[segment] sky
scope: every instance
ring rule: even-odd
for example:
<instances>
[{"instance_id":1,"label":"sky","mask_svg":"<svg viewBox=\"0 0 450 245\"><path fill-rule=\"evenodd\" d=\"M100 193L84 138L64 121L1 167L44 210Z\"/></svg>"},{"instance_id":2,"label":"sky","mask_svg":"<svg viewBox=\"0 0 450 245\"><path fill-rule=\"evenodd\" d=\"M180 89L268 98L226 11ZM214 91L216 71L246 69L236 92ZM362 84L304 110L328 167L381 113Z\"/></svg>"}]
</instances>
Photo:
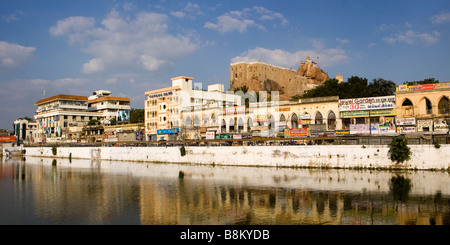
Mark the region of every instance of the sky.
<instances>
[{"instance_id":1,"label":"sky","mask_svg":"<svg viewBox=\"0 0 450 245\"><path fill-rule=\"evenodd\" d=\"M317 0L313 1L293 0L216 0L201 1L159 0L154 1L84 0L1 0L0 5L0 129L13 130L13 121L26 116L33 119L36 109L35 102L43 98L61 94L90 96L96 90L105 89L111 91L114 96L130 97L132 108L144 108L145 92L171 86L171 77L188 76L205 88L210 84L223 83L228 90L230 83L230 63L243 61L257 61L297 70L300 62L308 55L333 79L339 72L345 80L354 75L370 80L381 78L400 84L406 81L415 81L433 77L441 82L450 82L450 1L446 0L372 0Z\"/></svg>"}]
</instances>

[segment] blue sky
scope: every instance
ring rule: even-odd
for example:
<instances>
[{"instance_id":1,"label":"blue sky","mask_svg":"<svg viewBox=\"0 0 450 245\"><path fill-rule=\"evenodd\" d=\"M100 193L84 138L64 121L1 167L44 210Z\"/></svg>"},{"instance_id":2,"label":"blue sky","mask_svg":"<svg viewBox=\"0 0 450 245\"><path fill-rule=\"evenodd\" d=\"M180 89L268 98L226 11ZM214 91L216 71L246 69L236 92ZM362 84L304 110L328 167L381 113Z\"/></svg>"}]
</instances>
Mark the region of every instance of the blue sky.
<instances>
[{"instance_id":1,"label":"blue sky","mask_svg":"<svg viewBox=\"0 0 450 245\"><path fill-rule=\"evenodd\" d=\"M15 119L26 116L33 117L36 109L33 103L42 98L58 94L89 95L97 89L111 90L113 95L131 97L131 108L144 108L144 95L145 91L171 86L170 78L183 75L194 77L194 83L200 83L204 86L222 82L229 89L229 67L231 62L260 60L266 63L297 69L299 64L307 55L318 61L320 66L332 77L341 72L345 80L351 76L360 76L368 79L383 78L400 84L406 81L420 80L432 77L442 82L450 81L450 4L449 0L367 1L358 0L314 1L263 0L195 1L117 1L97 0L93 1L1 0L0 8L0 128L12 130L12 124Z\"/></svg>"}]
</instances>

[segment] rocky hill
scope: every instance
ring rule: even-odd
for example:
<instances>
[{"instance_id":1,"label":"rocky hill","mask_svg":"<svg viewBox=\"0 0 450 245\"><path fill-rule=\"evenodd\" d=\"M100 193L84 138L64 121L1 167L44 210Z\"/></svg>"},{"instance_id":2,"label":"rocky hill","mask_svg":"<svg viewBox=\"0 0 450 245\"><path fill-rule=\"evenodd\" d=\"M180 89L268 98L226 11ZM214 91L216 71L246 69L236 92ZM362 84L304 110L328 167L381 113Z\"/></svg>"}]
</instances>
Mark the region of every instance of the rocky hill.
<instances>
[{"instance_id":1,"label":"rocky hill","mask_svg":"<svg viewBox=\"0 0 450 245\"><path fill-rule=\"evenodd\" d=\"M329 79L329 77L327 73L321 69L307 57L306 61L300 63L300 65L297 71L290 69L271 65L260 62L246 63L235 63L230 66L230 91L231 91L244 85L248 87L249 91L253 91L257 92L262 91L266 91L270 94L271 91L279 91L279 100L288 100L295 95L302 94L307 90L311 89Z\"/></svg>"}]
</instances>

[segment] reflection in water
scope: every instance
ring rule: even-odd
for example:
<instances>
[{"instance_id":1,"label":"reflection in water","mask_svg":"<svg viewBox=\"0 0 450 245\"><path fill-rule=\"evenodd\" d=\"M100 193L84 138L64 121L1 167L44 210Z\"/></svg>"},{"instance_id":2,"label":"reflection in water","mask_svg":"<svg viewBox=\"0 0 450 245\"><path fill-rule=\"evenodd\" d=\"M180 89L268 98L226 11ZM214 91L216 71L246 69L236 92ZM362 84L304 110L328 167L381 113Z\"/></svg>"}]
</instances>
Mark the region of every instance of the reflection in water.
<instances>
[{"instance_id":1,"label":"reflection in water","mask_svg":"<svg viewBox=\"0 0 450 245\"><path fill-rule=\"evenodd\" d=\"M0 224L143 224L147 225L222 224L258 225L293 224L371 225L412 224L450 224L450 192L448 172L418 172L395 173L383 171L326 170L196 166L176 164L159 164L77 160L30 158L25 159L3 159L0 168Z\"/></svg>"},{"instance_id":2,"label":"reflection in water","mask_svg":"<svg viewBox=\"0 0 450 245\"><path fill-rule=\"evenodd\" d=\"M403 176L397 175L391 178L389 183L391 192L393 196L393 199L397 201L406 202L408 199L409 193L411 189L411 180Z\"/></svg>"}]
</instances>

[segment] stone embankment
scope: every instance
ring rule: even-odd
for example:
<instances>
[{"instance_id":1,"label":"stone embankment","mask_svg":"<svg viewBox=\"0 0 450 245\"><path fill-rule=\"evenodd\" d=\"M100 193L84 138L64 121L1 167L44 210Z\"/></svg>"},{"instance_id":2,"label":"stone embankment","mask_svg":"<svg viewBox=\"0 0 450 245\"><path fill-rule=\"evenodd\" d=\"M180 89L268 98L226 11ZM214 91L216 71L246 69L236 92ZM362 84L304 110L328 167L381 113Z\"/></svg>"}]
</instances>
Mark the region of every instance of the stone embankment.
<instances>
[{"instance_id":1,"label":"stone embankment","mask_svg":"<svg viewBox=\"0 0 450 245\"><path fill-rule=\"evenodd\" d=\"M24 147L25 156L49 157L100 160L146 162L202 164L236 166L279 167L304 168L337 168L360 169L402 169L425 170L450 170L450 146L446 144L437 149L432 145L411 145L411 159L401 164L397 164L389 159L389 146L333 145L320 145L304 146L236 146L212 147L186 146L186 155L181 156L179 147L57 147L56 152L52 152L52 147Z\"/></svg>"}]
</instances>

